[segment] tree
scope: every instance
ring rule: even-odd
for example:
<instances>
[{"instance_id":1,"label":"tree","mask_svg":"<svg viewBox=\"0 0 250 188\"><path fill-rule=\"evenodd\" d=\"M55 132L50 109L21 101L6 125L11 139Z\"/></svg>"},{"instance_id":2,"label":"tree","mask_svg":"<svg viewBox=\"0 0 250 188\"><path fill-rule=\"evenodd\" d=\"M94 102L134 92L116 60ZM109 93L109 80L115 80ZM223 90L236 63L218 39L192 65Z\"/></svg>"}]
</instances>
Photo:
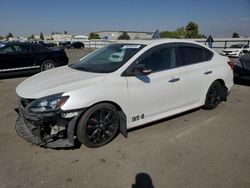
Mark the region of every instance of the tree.
<instances>
[{"instance_id":1,"label":"tree","mask_svg":"<svg viewBox=\"0 0 250 188\"><path fill-rule=\"evenodd\" d=\"M68 34L68 32L66 31L64 31L64 34Z\"/></svg>"},{"instance_id":2,"label":"tree","mask_svg":"<svg viewBox=\"0 0 250 188\"><path fill-rule=\"evenodd\" d=\"M204 34L200 34L199 32L198 25L193 22L189 22L187 26L185 27L180 27L178 28L174 31L164 31L160 33L160 37L163 38L207 38Z\"/></svg>"},{"instance_id":3,"label":"tree","mask_svg":"<svg viewBox=\"0 0 250 188\"><path fill-rule=\"evenodd\" d=\"M128 33L124 31L122 34L122 36L121 34L118 38L118 40L130 40L130 36L127 34Z\"/></svg>"},{"instance_id":4,"label":"tree","mask_svg":"<svg viewBox=\"0 0 250 188\"><path fill-rule=\"evenodd\" d=\"M0 37L0 40L4 39L1 35Z\"/></svg>"},{"instance_id":5,"label":"tree","mask_svg":"<svg viewBox=\"0 0 250 188\"><path fill-rule=\"evenodd\" d=\"M234 32L232 35L232 38L240 38L240 35L238 33Z\"/></svg>"},{"instance_id":6,"label":"tree","mask_svg":"<svg viewBox=\"0 0 250 188\"><path fill-rule=\"evenodd\" d=\"M7 36L6 37L7 40L9 40L9 38L13 38L13 34L9 32Z\"/></svg>"},{"instance_id":7,"label":"tree","mask_svg":"<svg viewBox=\"0 0 250 188\"><path fill-rule=\"evenodd\" d=\"M28 40L32 40L35 39L34 35L32 34L29 38L28 36Z\"/></svg>"},{"instance_id":8,"label":"tree","mask_svg":"<svg viewBox=\"0 0 250 188\"><path fill-rule=\"evenodd\" d=\"M94 39L100 39L100 38L99 34L91 32L89 36L89 40Z\"/></svg>"},{"instance_id":9,"label":"tree","mask_svg":"<svg viewBox=\"0 0 250 188\"><path fill-rule=\"evenodd\" d=\"M185 29L186 31L186 38L194 38L199 37L199 32L198 25L195 23L191 21L192 22L189 22Z\"/></svg>"},{"instance_id":10,"label":"tree","mask_svg":"<svg viewBox=\"0 0 250 188\"><path fill-rule=\"evenodd\" d=\"M44 37L42 32L40 32L40 39L43 40L44 40Z\"/></svg>"},{"instance_id":11,"label":"tree","mask_svg":"<svg viewBox=\"0 0 250 188\"><path fill-rule=\"evenodd\" d=\"M175 34L179 37L177 38L185 38L186 34L186 31L184 27L180 27L178 28L177 28L175 32L177 33Z\"/></svg>"},{"instance_id":12,"label":"tree","mask_svg":"<svg viewBox=\"0 0 250 188\"><path fill-rule=\"evenodd\" d=\"M173 31L164 31L160 33L160 38L180 38L175 31L171 32Z\"/></svg>"}]
</instances>

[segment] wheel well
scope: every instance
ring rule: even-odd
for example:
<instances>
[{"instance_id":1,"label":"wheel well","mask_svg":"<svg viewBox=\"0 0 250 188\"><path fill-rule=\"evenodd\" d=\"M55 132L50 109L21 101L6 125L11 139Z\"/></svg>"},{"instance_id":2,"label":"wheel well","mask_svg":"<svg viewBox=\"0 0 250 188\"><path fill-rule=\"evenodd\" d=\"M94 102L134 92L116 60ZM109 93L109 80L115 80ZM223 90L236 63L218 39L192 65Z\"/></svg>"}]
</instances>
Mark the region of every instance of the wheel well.
<instances>
[{"instance_id":1,"label":"wheel well","mask_svg":"<svg viewBox=\"0 0 250 188\"><path fill-rule=\"evenodd\" d=\"M39 63L41 66L45 61L50 60L54 62L55 63L56 62L54 58L43 58L45 59L41 59L40 58Z\"/></svg>"},{"instance_id":2,"label":"wheel well","mask_svg":"<svg viewBox=\"0 0 250 188\"><path fill-rule=\"evenodd\" d=\"M218 82L222 85L222 89L223 88L221 92L223 93L221 93L222 95L222 101L227 101L228 89L225 84L224 80L220 79L215 80L213 83L216 82Z\"/></svg>"},{"instance_id":3,"label":"wheel well","mask_svg":"<svg viewBox=\"0 0 250 188\"><path fill-rule=\"evenodd\" d=\"M76 124L74 132L76 133L77 128L78 124L79 121L81 117L85 112L85 111L94 106L101 103L107 103L111 104L117 109L120 120L120 132L121 132L123 136L127 138L127 123L126 119L127 121L126 115L123 111L121 107L116 103L111 101L102 101L98 102L90 106L85 109L84 110L78 117L76 121Z\"/></svg>"}]
</instances>

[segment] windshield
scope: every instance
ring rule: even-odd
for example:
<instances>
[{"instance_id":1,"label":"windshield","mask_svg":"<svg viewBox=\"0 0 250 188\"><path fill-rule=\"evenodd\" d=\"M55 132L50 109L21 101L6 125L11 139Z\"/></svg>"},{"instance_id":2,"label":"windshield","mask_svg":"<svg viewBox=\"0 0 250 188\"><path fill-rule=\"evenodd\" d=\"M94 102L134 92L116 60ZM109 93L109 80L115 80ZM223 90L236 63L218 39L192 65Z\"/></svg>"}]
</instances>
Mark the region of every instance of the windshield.
<instances>
[{"instance_id":1,"label":"windshield","mask_svg":"<svg viewBox=\"0 0 250 188\"><path fill-rule=\"evenodd\" d=\"M241 44L236 44L238 45L233 45L229 47L231 48L242 48L244 46Z\"/></svg>"},{"instance_id":2,"label":"windshield","mask_svg":"<svg viewBox=\"0 0 250 188\"><path fill-rule=\"evenodd\" d=\"M93 53L82 59L78 62L70 66L71 68L84 71L100 73L108 73L112 72L116 70L126 63L129 59L142 49L146 45L134 44L111 44L93 52Z\"/></svg>"}]
</instances>

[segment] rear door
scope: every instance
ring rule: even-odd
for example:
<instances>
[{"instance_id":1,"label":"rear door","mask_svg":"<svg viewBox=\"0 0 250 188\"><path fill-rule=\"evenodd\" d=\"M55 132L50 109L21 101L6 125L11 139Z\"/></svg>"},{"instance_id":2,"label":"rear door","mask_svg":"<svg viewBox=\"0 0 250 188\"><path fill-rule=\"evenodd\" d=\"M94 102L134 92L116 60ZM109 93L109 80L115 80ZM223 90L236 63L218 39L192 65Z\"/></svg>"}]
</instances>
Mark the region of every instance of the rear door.
<instances>
[{"instance_id":1,"label":"rear door","mask_svg":"<svg viewBox=\"0 0 250 188\"><path fill-rule=\"evenodd\" d=\"M212 59L214 53L205 48L195 44L182 43L178 45L177 66L179 67L180 75L181 93L180 91L181 105L182 107L197 106L205 95L213 77L214 71Z\"/></svg>"}]
</instances>

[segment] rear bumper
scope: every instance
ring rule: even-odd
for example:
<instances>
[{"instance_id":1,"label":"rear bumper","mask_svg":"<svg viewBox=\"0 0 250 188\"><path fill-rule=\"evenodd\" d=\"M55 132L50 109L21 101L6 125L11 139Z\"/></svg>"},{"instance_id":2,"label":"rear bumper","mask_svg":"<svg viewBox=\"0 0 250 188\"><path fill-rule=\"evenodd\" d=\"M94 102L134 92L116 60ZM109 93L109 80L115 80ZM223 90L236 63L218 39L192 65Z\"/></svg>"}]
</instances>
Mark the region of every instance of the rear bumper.
<instances>
[{"instance_id":1,"label":"rear bumper","mask_svg":"<svg viewBox=\"0 0 250 188\"><path fill-rule=\"evenodd\" d=\"M78 116L71 118L61 118L61 111L51 113L43 114L32 114L26 111L23 107L19 105L19 107L16 111L18 112L18 116L16 122L15 128L18 135L27 141L35 145L44 147L53 148L66 148L75 146L75 128Z\"/></svg>"}]
</instances>

